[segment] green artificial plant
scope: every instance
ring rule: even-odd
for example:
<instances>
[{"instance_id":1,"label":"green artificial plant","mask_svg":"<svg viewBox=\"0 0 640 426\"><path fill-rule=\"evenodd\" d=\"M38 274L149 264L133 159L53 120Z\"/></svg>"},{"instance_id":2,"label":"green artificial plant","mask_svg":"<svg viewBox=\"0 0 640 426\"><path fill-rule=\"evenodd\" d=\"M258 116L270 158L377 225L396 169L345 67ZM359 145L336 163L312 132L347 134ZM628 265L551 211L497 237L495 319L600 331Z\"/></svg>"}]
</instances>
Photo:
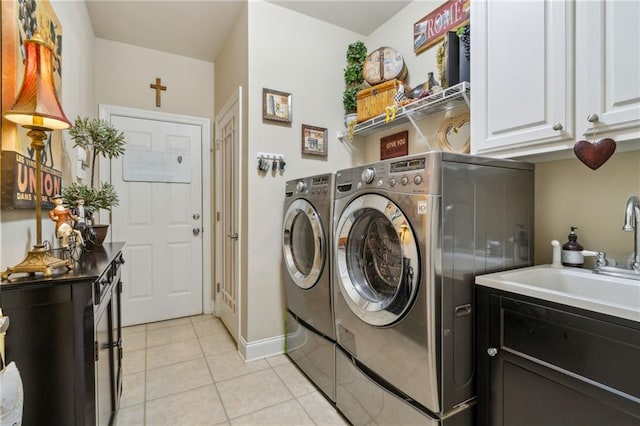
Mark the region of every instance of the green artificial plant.
<instances>
[{"instance_id":1,"label":"green artificial plant","mask_svg":"<svg viewBox=\"0 0 640 426\"><path fill-rule=\"evenodd\" d=\"M114 186L107 182L102 182L99 188L94 186L96 160L98 156L110 159L116 158L124 154L126 141L124 134L108 122L97 118L77 117L69 131L70 136L74 142L74 147L80 147L91 153L90 169L90 185L74 183L69 187L63 188L62 195L68 205L76 205L78 198L83 198L85 202L85 208L92 213L101 209L110 210L119 205L119 199Z\"/></svg>"},{"instance_id":2,"label":"green artificial plant","mask_svg":"<svg viewBox=\"0 0 640 426\"><path fill-rule=\"evenodd\" d=\"M363 65L367 55L367 49L365 44L361 41L357 41L347 46L346 57L346 64L344 71L345 90L343 93L343 103L345 114L355 113L357 109L357 93L362 87L364 82L363 69Z\"/></svg>"},{"instance_id":3,"label":"green artificial plant","mask_svg":"<svg viewBox=\"0 0 640 426\"><path fill-rule=\"evenodd\" d=\"M114 159L125 153L125 137L123 132L119 131L112 125L105 120L99 119L90 119L86 117L77 117L73 125L69 130L69 134L74 142L74 147L80 147L91 152L92 157L91 162L91 179L90 183L92 187L94 186L95 166L97 157L101 156L105 158Z\"/></svg>"},{"instance_id":4,"label":"green artificial plant","mask_svg":"<svg viewBox=\"0 0 640 426\"><path fill-rule=\"evenodd\" d=\"M103 182L99 189L85 184L73 183L69 186L62 189L62 196L67 204L73 206L77 205L79 199L85 200L85 209L92 214L101 209L109 210L119 205L119 199L114 186L107 182Z\"/></svg>"}]
</instances>

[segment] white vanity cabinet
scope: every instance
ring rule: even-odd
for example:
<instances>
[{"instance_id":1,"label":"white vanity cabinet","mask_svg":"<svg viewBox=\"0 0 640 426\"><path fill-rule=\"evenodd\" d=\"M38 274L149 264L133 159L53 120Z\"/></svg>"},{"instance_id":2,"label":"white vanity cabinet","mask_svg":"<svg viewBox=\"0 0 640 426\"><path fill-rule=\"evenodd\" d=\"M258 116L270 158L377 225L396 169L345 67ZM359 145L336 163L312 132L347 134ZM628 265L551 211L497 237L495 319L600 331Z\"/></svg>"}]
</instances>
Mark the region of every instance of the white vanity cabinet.
<instances>
[{"instance_id":1,"label":"white vanity cabinet","mask_svg":"<svg viewBox=\"0 0 640 426\"><path fill-rule=\"evenodd\" d=\"M640 138L640 2L633 0L611 0L607 1L576 1L576 132L578 139L597 140L608 137L620 142ZM598 121L590 122L586 118L593 114L598 115Z\"/></svg>"},{"instance_id":2,"label":"white vanity cabinet","mask_svg":"<svg viewBox=\"0 0 640 426\"><path fill-rule=\"evenodd\" d=\"M608 136L618 142L640 138L640 30L637 24L640 19L640 2L625 0L563 2L545 0L521 2L497 1L476 1L471 9L472 77L474 96L471 102L471 149L473 153L498 157L538 156L550 158L549 154L571 150L578 139L598 140ZM597 121L588 122L588 115L599 117Z\"/></svg>"},{"instance_id":3,"label":"white vanity cabinet","mask_svg":"<svg viewBox=\"0 0 640 426\"><path fill-rule=\"evenodd\" d=\"M564 149L573 143L573 101L574 93L571 75L573 71L573 3L545 0L520 2L506 1L478 1L473 3L471 9L471 81L473 85L474 95L471 101L471 153L500 157L508 157L554 149Z\"/></svg>"}]
</instances>

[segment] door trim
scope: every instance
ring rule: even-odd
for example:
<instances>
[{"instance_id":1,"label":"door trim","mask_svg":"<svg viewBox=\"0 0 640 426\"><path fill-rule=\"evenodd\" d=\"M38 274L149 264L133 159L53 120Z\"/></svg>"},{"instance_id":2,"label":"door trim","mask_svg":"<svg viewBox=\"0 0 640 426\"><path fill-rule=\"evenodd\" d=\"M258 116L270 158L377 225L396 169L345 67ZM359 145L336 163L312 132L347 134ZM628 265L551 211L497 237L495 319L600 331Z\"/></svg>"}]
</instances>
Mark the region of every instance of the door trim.
<instances>
[{"instance_id":1,"label":"door trim","mask_svg":"<svg viewBox=\"0 0 640 426\"><path fill-rule=\"evenodd\" d=\"M237 184L239 192L237 203L236 220L237 232L239 236L236 246L237 263L236 268L237 279L236 298L236 306L237 336L233 336L236 341L239 352L242 356L246 356L246 347L242 332L243 328L242 320L243 316L243 285L244 277L241 259L242 249L244 243L244 228L241 213L244 207L244 201L242 190L244 184L243 152L244 123L243 116L243 87L239 85L225 102L223 107L214 116L216 143L221 142L219 138L220 131L219 120L237 103L239 109L236 128L239 144L238 149L237 178ZM221 222L216 221L216 233L215 254L216 270L214 278L215 285L222 281L218 279L223 275L223 255L217 250L224 250L225 231ZM222 162L226 160L220 156L220 152L216 147L215 156L216 173L215 186L215 207L216 215L222 211L221 196L224 190L223 180L218 176L222 169ZM216 308L217 299L213 304L214 314L220 315ZM214 296L218 297L217 290Z\"/></svg>"},{"instance_id":2,"label":"door trim","mask_svg":"<svg viewBox=\"0 0 640 426\"><path fill-rule=\"evenodd\" d=\"M212 293L212 262L205 262L213 257L211 247L213 228L211 205L211 192L206 188L212 188L211 175L211 158L212 154L211 139L211 121L207 118L196 117L124 107L103 104L99 104L99 118L110 122L113 115L139 119L146 119L160 121L167 121L200 126L202 133L201 155L202 179L202 245L202 254L203 258L202 267L202 285L203 313L208 314L213 312ZM111 181L111 165L109 159L100 158L100 181Z\"/></svg>"}]
</instances>

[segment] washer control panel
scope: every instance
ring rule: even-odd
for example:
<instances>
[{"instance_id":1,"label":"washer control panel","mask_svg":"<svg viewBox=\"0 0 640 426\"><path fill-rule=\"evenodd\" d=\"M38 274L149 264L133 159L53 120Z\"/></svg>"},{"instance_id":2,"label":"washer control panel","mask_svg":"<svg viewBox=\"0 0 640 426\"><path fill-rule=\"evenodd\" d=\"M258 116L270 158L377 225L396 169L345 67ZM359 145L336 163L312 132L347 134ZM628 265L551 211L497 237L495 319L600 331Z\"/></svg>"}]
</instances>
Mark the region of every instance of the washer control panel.
<instances>
[{"instance_id":1,"label":"washer control panel","mask_svg":"<svg viewBox=\"0 0 640 426\"><path fill-rule=\"evenodd\" d=\"M376 175L375 169L370 167L368 167L363 170L361 174L361 177L364 182L368 184L372 182L374 179Z\"/></svg>"},{"instance_id":2,"label":"washer control panel","mask_svg":"<svg viewBox=\"0 0 640 426\"><path fill-rule=\"evenodd\" d=\"M426 154L399 159L392 159L340 171L336 175L336 197L344 196L355 191L370 190L390 190L401 193L438 193L437 181L440 171L440 160L437 156Z\"/></svg>"}]
</instances>

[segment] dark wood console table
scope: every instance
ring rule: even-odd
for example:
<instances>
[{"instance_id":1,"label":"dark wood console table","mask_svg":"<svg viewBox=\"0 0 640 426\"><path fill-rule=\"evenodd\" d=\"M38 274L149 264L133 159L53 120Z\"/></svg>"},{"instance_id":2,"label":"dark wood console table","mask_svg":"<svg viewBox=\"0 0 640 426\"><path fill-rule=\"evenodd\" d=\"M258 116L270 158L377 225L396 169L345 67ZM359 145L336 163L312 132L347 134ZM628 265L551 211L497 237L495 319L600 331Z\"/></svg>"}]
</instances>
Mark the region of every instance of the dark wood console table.
<instances>
[{"instance_id":1,"label":"dark wood console table","mask_svg":"<svg viewBox=\"0 0 640 426\"><path fill-rule=\"evenodd\" d=\"M106 243L89 253L85 253L73 270L53 277L30 277L14 278L0 284L0 305L11 322L5 341L7 362L15 361L22 378L24 389L23 426L58 425L115 425L122 389L121 280L121 266L124 262L121 250L125 243Z\"/></svg>"}]
</instances>

